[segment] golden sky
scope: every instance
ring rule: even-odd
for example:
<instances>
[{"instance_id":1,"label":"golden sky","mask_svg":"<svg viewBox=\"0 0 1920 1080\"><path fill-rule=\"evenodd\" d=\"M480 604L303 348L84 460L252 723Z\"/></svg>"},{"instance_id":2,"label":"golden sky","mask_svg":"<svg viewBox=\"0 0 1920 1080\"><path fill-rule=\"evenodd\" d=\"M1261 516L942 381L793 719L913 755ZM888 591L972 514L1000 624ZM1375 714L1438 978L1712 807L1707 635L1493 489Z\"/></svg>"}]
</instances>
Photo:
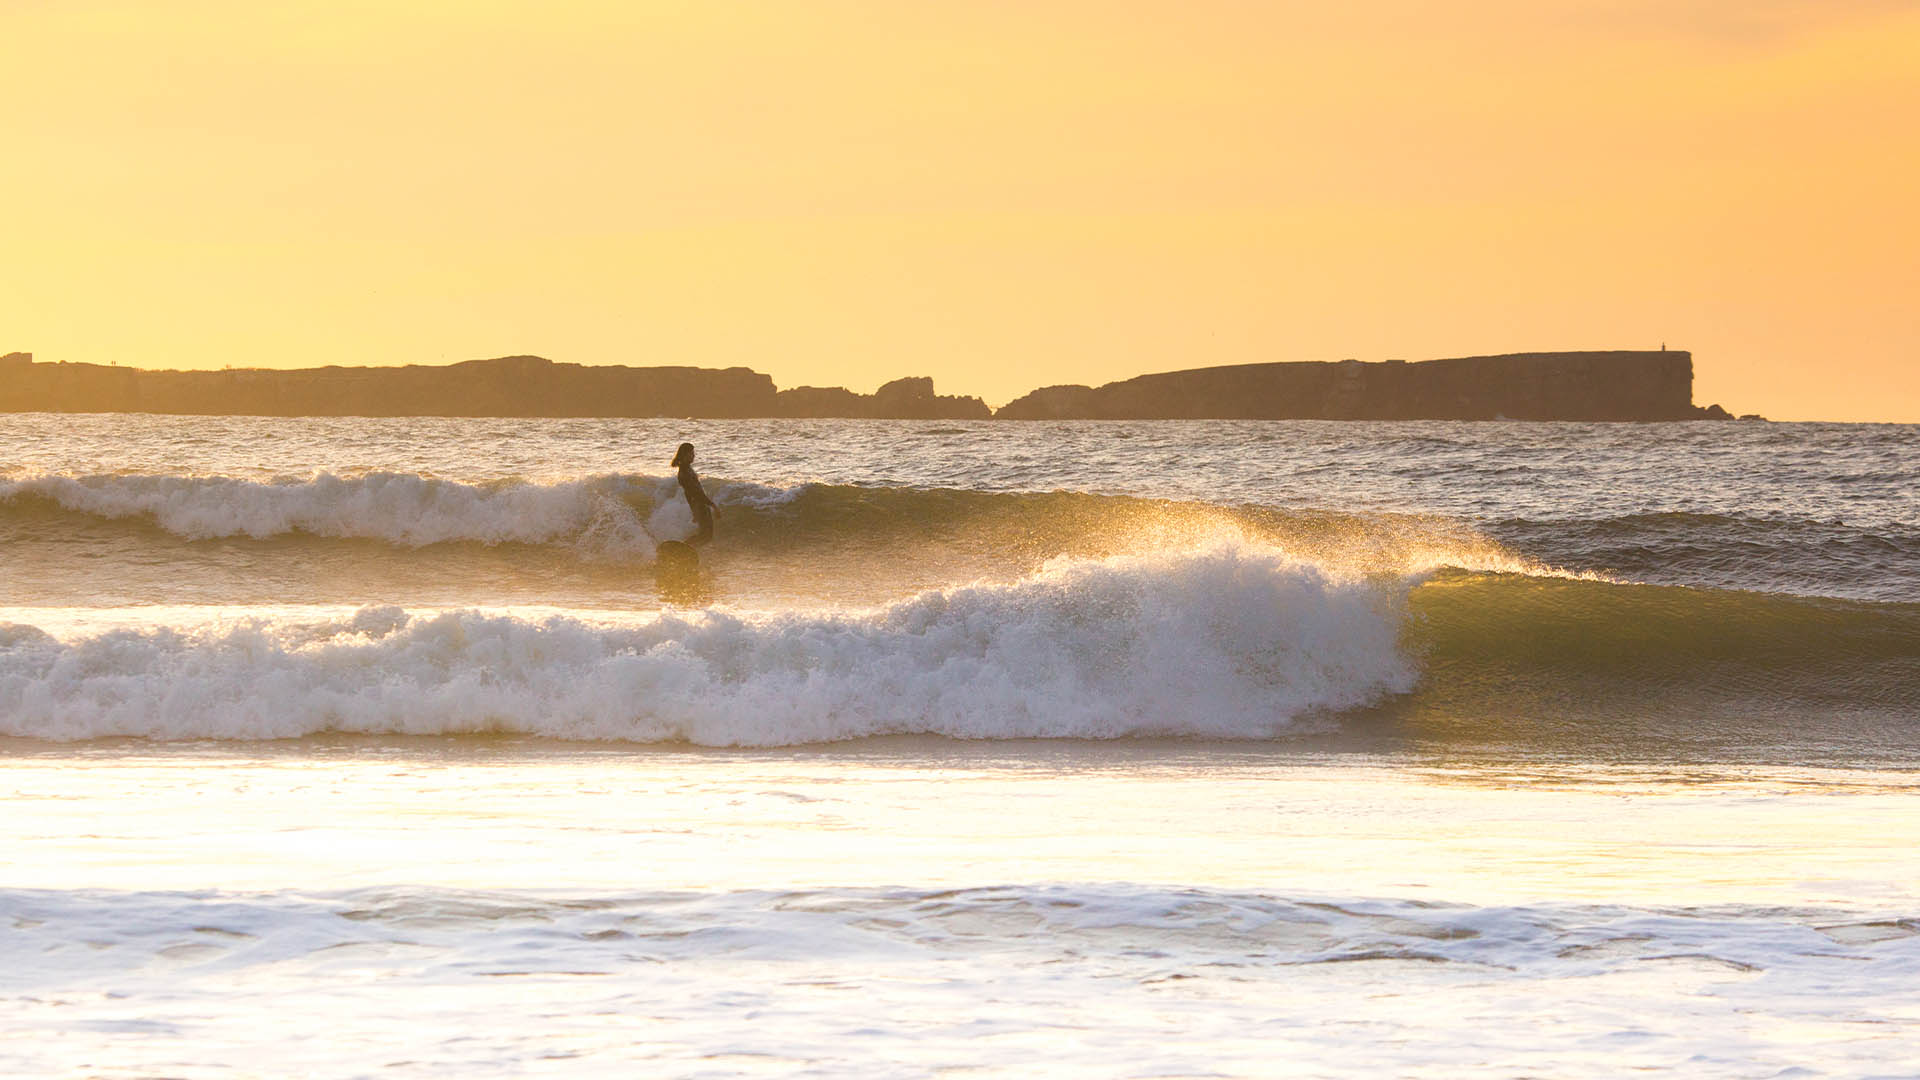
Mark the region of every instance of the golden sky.
<instances>
[{"instance_id":1,"label":"golden sky","mask_svg":"<svg viewBox=\"0 0 1920 1080\"><path fill-rule=\"evenodd\" d=\"M910 373L998 405L1031 387L1222 363L1669 346L1695 351L1697 400L1785 419L1920 420L1920 0L743 0L413 0L0 0L0 239L0 352L149 367L433 363L526 352L582 363L752 365L783 385L874 385Z\"/></svg>"}]
</instances>

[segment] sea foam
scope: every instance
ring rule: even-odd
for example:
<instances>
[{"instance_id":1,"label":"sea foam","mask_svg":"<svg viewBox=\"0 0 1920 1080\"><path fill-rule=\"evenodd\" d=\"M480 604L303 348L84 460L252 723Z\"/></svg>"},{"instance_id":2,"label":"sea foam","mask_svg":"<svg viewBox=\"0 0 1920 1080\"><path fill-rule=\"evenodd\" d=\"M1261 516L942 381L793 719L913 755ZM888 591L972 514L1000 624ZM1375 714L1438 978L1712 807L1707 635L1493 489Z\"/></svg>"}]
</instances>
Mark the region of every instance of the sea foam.
<instances>
[{"instance_id":1,"label":"sea foam","mask_svg":"<svg viewBox=\"0 0 1920 1080\"><path fill-rule=\"evenodd\" d=\"M238 537L265 539L296 533L333 538L375 540L408 547L450 542L547 544L606 529L609 511L672 512L679 495L673 478L606 474L546 483L516 480L472 485L410 473L376 472L347 477L330 473L265 482L230 477L147 475L47 475L0 481L0 505L37 499L71 512L109 519L143 518L169 533L192 540ZM754 507L776 506L800 489L725 482L712 485L717 498Z\"/></svg>"},{"instance_id":2,"label":"sea foam","mask_svg":"<svg viewBox=\"0 0 1920 1080\"><path fill-rule=\"evenodd\" d=\"M67 641L22 625L0 628L0 733L63 740L108 737L274 739L330 732L417 734L504 732L573 739L772 746L915 732L964 738L1271 737L1312 713L1352 708L1413 687L1418 671L1398 645L1407 583L1341 578L1272 550L1220 545L1190 554L1059 561L1020 582L937 589L867 611L673 612L605 625L570 615L536 619L471 610L431 614L373 607L343 619L278 622L255 619L208 627L122 630Z\"/></svg>"}]
</instances>

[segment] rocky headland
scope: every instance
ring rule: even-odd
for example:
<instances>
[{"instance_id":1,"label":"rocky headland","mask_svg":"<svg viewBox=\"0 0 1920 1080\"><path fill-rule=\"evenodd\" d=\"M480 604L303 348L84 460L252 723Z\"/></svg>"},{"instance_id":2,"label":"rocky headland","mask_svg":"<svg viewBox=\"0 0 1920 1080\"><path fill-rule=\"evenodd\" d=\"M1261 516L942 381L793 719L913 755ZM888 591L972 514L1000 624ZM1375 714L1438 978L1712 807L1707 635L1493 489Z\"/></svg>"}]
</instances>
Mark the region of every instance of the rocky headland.
<instances>
[{"instance_id":1,"label":"rocky headland","mask_svg":"<svg viewBox=\"0 0 1920 1080\"><path fill-rule=\"evenodd\" d=\"M1282 419L1651 421L1730 417L1716 405L1701 409L1692 404L1692 365L1690 352L1660 350L1504 354L1423 361L1266 363L1203 368L1147 375L1096 387L1066 385L1041 388L1004 406L995 415L1012 419Z\"/></svg>"},{"instance_id":2,"label":"rocky headland","mask_svg":"<svg viewBox=\"0 0 1920 1080\"><path fill-rule=\"evenodd\" d=\"M1067 385L1036 389L993 413L980 398L937 395L930 377L899 378L866 395L838 387L777 389L769 376L744 368L589 366L522 355L436 366L180 371L35 361L28 352L0 356L0 412L127 412L220 415L560 417L834 417L887 419L1378 419L1645 421L1731 418L1718 406L1693 406L1691 353L1663 350L1508 354L1422 361L1264 363L1201 368L1141 376L1096 387Z\"/></svg>"},{"instance_id":3,"label":"rocky headland","mask_svg":"<svg viewBox=\"0 0 1920 1080\"><path fill-rule=\"evenodd\" d=\"M557 417L845 417L921 419L987 419L992 413L979 398L935 395L931 378L904 378L888 383L873 394L807 387L778 392L770 376L742 368L588 366L523 355L441 366L343 367L201 371L150 370L89 364L37 363L28 352L0 356L0 412L126 412L217 415Z\"/></svg>"}]
</instances>

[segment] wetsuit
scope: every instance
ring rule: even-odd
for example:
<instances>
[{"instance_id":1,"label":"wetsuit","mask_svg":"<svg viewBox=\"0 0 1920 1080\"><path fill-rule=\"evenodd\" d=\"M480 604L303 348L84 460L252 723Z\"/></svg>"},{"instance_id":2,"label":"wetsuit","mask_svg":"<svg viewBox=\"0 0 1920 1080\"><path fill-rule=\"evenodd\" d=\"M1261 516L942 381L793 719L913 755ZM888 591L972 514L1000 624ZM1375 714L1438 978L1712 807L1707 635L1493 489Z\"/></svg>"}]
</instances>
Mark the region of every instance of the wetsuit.
<instances>
[{"instance_id":1,"label":"wetsuit","mask_svg":"<svg viewBox=\"0 0 1920 1080\"><path fill-rule=\"evenodd\" d=\"M678 481L686 498L697 528L696 534L691 538L690 543L703 544L712 539L714 530L714 514L712 502L705 493L691 464L681 464L678 470Z\"/></svg>"}]
</instances>

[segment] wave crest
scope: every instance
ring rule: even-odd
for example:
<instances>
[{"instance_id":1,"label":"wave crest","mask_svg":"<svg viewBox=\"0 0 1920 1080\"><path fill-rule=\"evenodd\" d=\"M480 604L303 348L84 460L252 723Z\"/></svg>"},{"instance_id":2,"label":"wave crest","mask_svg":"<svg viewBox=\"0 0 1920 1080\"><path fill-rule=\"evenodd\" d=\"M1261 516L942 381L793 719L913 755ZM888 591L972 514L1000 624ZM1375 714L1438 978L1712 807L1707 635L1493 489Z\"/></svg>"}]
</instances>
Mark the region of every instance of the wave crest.
<instances>
[{"instance_id":1,"label":"wave crest","mask_svg":"<svg viewBox=\"0 0 1920 1080\"><path fill-rule=\"evenodd\" d=\"M536 620L470 611L417 615L374 607L342 620L279 624L258 620L199 630L122 630L65 643L30 628L0 628L0 731L10 735L65 740L107 737L270 739L334 732L385 734L516 733L561 738L747 746L789 745L888 734L933 734L962 738L1271 737L1312 713L1353 708L1412 688L1418 672L1398 646L1407 583L1339 578L1270 550L1223 545L1184 556L1062 560L1022 582L934 590L867 612L665 614L627 625L597 625L569 616Z\"/></svg>"},{"instance_id":2,"label":"wave crest","mask_svg":"<svg viewBox=\"0 0 1920 1080\"><path fill-rule=\"evenodd\" d=\"M722 526L727 549L781 555L850 549L898 551L965 544L982 550L1098 557L1163 550L1187 550L1222 542L1274 546L1342 573L1417 574L1448 566L1481 571L1566 576L1570 573L1518 555L1466 523L1425 515L1363 515L1214 505L1074 492L1009 492L800 484L784 488L709 478L708 490L727 511ZM595 561L651 558L658 539L689 535L694 524L673 478L609 474L548 483L510 480L475 485L406 473L322 474L307 479L260 482L234 478L139 475L47 476L0 482L0 514L47 513L154 527L186 542L233 538L373 541L408 550L450 544L547 546L570 558Z\"/></svg>"},{"instance_id":3,"label":"wave crest","mask_svg":"<svg viewBox=\"0 0 1920 1080\"><path fill-rule=\"evenodd\" d=\"M665 513L676 528L687 515L673 478L608 474L550 483L511 480L472 485L412 473L374 472L348 477L324 472L308 478L261 482L229 477L149 475L41 476L0 482L0 505L47 503L61 511L111 520L140 519L185 540L245 537L262 540L296 534L327 538L375 540L404 547L463 542L545 544L616 533L627 543L635 538L634 525L651 537L650 519ZM797 490L725 482L717 487L731 501L754 508L778 504Z\"/></svg>"}]
</instances>

